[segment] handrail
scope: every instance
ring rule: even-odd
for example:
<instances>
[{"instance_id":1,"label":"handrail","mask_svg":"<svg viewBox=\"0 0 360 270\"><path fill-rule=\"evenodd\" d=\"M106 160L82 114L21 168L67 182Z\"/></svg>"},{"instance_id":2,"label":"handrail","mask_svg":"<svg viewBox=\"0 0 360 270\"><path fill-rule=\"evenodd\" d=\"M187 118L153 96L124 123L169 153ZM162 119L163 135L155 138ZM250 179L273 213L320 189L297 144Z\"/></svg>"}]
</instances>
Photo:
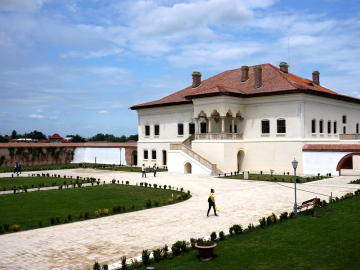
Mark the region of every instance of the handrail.
<instances>
[{"instance_id":1,"label":"handrail","mask_svg":"<svg viewBox=\"0 0 360 270\"><path fill-rule=\"evenodd\" d=\"M201 133L199 134L195 134L195 139L198 140L243 140L243 134L241 133Z\"/></svg>"}]
</instances>

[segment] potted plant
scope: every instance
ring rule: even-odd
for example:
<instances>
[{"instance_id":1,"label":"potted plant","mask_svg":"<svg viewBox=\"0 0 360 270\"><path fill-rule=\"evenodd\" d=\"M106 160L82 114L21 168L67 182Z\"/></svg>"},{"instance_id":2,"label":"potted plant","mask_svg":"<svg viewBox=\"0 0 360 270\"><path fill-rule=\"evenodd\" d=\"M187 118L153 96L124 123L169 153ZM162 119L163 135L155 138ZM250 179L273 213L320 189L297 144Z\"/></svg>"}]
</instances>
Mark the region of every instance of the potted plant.
<instances>
[{"instance_id":1,"label":"potted plant","mask_svg":"<svg viewBox=\"0 0 360 270\"><path fill-rule=\"evenodd\" d=\"M214 250L217 244L213 241L210 240L212 239L206 239L203 237L198 239L197 240L195 246L198 250L202 260L205 261L210 260ZM215 238L214 240L216 240Z\"/></svg>"}]
</instances>

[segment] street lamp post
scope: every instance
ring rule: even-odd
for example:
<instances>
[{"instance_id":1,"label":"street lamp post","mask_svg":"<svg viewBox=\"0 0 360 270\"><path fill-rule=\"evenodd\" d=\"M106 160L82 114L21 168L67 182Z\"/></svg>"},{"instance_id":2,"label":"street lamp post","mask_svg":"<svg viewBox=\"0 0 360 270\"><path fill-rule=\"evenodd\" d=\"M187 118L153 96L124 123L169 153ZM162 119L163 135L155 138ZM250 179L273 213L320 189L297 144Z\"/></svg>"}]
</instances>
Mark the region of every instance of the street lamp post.
<instances>
[{"instance_id":1,"label":"street lamp post","mask_svg":"<svg viewBox=\"0 0 360 270\"><path fill-rule=\"evenodd\" d=\"M294 175L295 191L295 198L294 211L296 217L297 215L297 207L296 192L296 170L298 163L295 159L295 157L293 161L292 160L292 165L294 169Z\"/></svg>"}]
</instances>

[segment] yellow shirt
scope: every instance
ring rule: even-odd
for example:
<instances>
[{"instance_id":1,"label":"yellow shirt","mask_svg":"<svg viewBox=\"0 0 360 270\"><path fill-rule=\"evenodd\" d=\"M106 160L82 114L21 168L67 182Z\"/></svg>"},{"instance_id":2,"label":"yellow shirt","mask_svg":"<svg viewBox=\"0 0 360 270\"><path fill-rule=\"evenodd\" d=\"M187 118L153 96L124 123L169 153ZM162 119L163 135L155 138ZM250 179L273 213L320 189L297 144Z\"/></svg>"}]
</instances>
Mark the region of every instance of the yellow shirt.
<instances>
[{"instance_id":1,"label":"yellow shirt","mask_svg":"<svg viewBox=\"0 0 360 270\"><path fill-rule=\"evenodd\" d=\"M210 197L213 202L214 202L214 197L215 197L214 193L210 193L209 197Z\"/></svg>"}]
</instances>

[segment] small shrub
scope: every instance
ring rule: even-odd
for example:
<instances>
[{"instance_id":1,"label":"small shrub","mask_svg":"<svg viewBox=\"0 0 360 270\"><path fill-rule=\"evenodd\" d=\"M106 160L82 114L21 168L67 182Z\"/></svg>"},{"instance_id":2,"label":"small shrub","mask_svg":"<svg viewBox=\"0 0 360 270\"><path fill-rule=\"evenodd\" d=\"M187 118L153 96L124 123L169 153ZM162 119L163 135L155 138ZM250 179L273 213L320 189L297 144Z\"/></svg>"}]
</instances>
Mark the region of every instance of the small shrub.
<instances>
[{"instance_id":1,"label":"small shrub","mask_svg":"<svg viewBox=\"0 0 360 270\"><path fill-rule=\"evenodd\" d=\"M20 226L21 225L16 225L15 223L12 227L12 230L16 232L17 232Z\"/></svg>"},{"instance_id":2,"label":"small shrub","mask_svg":"<svg viewBox=\"0 0 360 270\"><path fill-rule=\"evenodd\" d=\"M157 184L155 184L153 185L155 189L157 188Z\"/></svg>"},{"instance_id":3,"label":"small shrub","mask_svg":"<svg viewBox=\"0 0 360 270\"><path fill-rule=\"evenodd\" d=\"M173 244L171 249L174 256L179 256L181 253L181 249L182 243L181 241L177 241L177 242Z\"/></svg>"},{"instance_id":4,"label":"small shrub","mask_svg":"<svg viewBox=\"0 0 360 270\"><path fill-rule=\"evenodd\" d=\"M233 230L234 228L235 235L237 235L241 234L243 230L242 231L242 226L240 225L233 225Z\"/></svg>"},{"instance_id":5,"label":"small shrub","mask_svg":"<svg viewBox=\"0 0 360 270\"><path fill-rule=\"evenodd\" d=\"M102 270L108 270L108 266L109 265L105 264L102 266Z\"/></svg>"},{"instance_id":6,"label":"small shrub","mask_svg":"<svg viewBox=\"0 0 360 270\"><path fill-rule=\"evenodd\" d=\"M229 232L230 236L234 236L234 227L233 226L229 228Z\"/></svg>"},{"instance_id":7,"label":"small shrub","mask_svg":"<svg viewBox=\"0 0 360 270\"><path fill-rule=\"evenodd\" d=\"M121 262L122 268L120 269L125 270L127 269L126 260L126 256L122 256L124 257L121 257Z\"/></svg>"},{"instance_id":8,"label":"small shrub","mask_svg":"<svg viewBox=\"0 0 360 270\"><path fill-rule=\"evenodd\" d=\"M115 205L113 208L113 213L117 213L117 207Z\"/></svg>"},{"instance_id":9,"label":"small shrub","mask_svg":"<svg viewBox=\"0 0 360 270\"><path fill-rule=\"evenodd\" d=\"M50 224L53 225L55 224L55 218L51 217L50 220Z\"/></svg>"},{"instance_id":10,"label":"small shrub","mask_svg":"<svg viewBox=\"0 0 360 270\"><path fill-rule=\"evenodd\" d=\"M87 212L89 211L85 212L84 218L86 219L89 218L89 212Z\"/></svg>"},{"instance_id":11,"label":"small shrub","mask_svg":"<svg viewBox=\"0 0 360 270\"><path fill-rule=\"evenodd\" d=\"M101 270L100 264L96 261L94 264L93 269L94 270Z\"/></svg>"},{"instance_id":12,"label":"small shrub","mask_svg":"<svg viewBox=\"0 0 360 270\"><path fill-rule=\"evenodd\" d=\"M60 217L58 216L56 216L56 222L59 223L60 223Z\"/></svg>"},{"instance_id":13,"label":"small shrub","mask_svg":"<svg viewBox=\"0 0 360 270\"><path fill-rule=\"evenodd\" d=\"M166 189L167 187L167 185L164 185L163 188Z\"/></svg>"},{"instance_id":14,"label":"small shrub","mask_svg":"<svg viewBox=\"0 0 360 270\"><path fill-rule=\"evenodd\" d=\"M5 225L4 223L4 228L5 232L9 232L9 229L10 225L6 223Z\"/></svg>"},{"instance_id":15,"label":"small shrub","mask_svg":"<svg viewBox=\"0 0 360 270\"><path fill-rule=\"evenodd\" d=\"M161 259L161 250L159 249L155 249L157 250L153 250L153 255L156 262L159 262Z\"/></svg>"},{"instance_id":16,"label":"small shrub","mask_svg":"<svg viewBox=\"0 0 360 270\"><path fill-rule=\"evenodd\" d=\"M223 231L221 231L220 230L219 237L222 242L225 238L225 235Z\"/></svg>"},{"instance_id":17,"label":"small shrub","mask_svg":"<svg viewBox=\"0 0 360 270\"><path fill-rule=\"evenodd\" d=\"M212 232L210 235L211 240L215 241L217 239L217 235L216 232Z\"/></svg>"},{"instance_id":18,"label":"small shrub","mask_svg":"<svg viewBox=\"0 0 360 270\"><path fill-rule=\"evenodd\" d=\"M162 249L163 254L163 258L165 258L166 259L168 255L168 247L165 243L165 245Z\"/></svg>"},{"instance_id":19,"label":"small shrub","mask_svg":"<svg viewBox=\"0 0 360 270\"><path fill-rule=\"evenodd\" d=\"M147 208L150 208L151 206L151 200L149 199L146 203Z\"/></svg>"},{"instance_id":20,"label":"small shrub","mask_svg":"<svg viewBox=\"0 0 360 270\"><path fill-rule=\"evenodd\" d=\"M154 204L156 207L160 204L158 202L154 202Z\"/></svg>"},{"instance_id":21,"label":"small shrub","mask_svg":"<svg viewBox=\"0 0 360 270\"><path fill-rule=\"evenodd\" d=\"M79 217L79 219L82 219L83 218L83 214L84 213L80 212Z\"/></svg>"},{"instance_id":22,"label":"small shrub","mask_svg":"<svg viewBox=\"0 0 360 270\"><path fill-rule=\"evenodd\" d=\"M147 266L149 264L150 256L150 252L147 251L149 250L143 250L142 253L142 261L145 266Z\"/></svg>"},{"instance_id":23,"label":"small shrub","mask_svg":"<svg viewBox=\"0 0 360 270\"><path fill-rule=\"evenodd\" d=\"M42 227L43 223L42 225L43 221L42 220L38 220L38 223L39 227Z\"/></svg>"},{"instance_id":24,"label":"small shrub","mask_svg":"<svg viewBox=\"0 0 360 270\"><path fill-rule=\"evenodd\" d=\"M289 214L290 218L293 218L295 214L293 213L295 212L292 212Z\"/></svg>"},{"instance_id":25,"label":"small shrub","mask_svg":"<svg viewBox=\"0 0 360 270\"><path fill-rule=\"evenodd\" d=\"M196 247L195 248L196 240L193 238L190 239L191 246L194 250Z\"/></svg>"},{"instance_id":26,"label":"small shrub","mask_svg":"<svg viewBox=\"0 0 360 270\"><path fill-rule=\"evenodd\" d=\"M133 211L135 208L135 207L132 203L131 208Z\"/></svg>"}]
</instances>

